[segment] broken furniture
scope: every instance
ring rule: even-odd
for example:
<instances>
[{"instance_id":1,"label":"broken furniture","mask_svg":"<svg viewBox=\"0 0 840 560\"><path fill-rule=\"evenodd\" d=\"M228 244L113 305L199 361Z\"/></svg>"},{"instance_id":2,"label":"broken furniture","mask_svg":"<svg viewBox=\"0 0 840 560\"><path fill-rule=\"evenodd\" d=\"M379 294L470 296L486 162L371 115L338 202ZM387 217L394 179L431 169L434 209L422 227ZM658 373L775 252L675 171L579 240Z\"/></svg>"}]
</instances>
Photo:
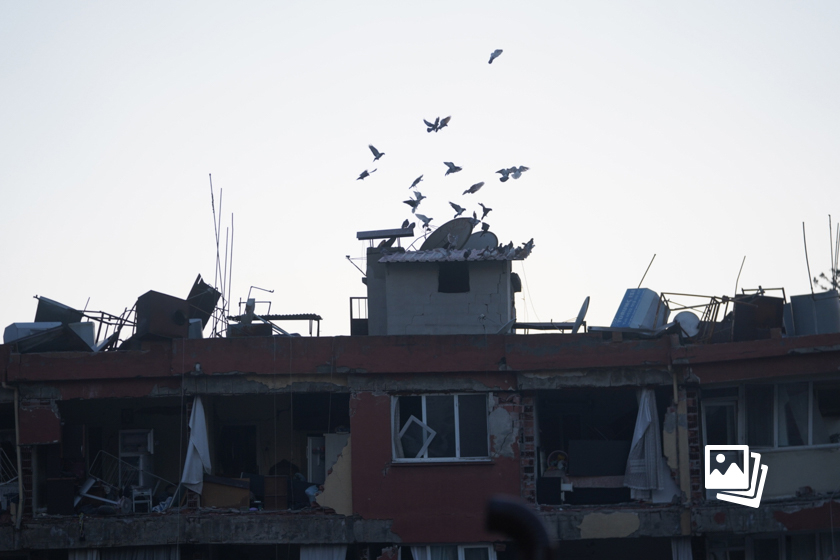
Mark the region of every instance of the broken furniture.
<instances>
[{"instance_id":1,"label":"broken furniture","mask_svg":"<svg viewBox=\"0 0 840 560\"><path fill-rule=\"evenodd\" d=\"M99 451L90 467L87 479L80 489L74 501L74 507L85 497L113 505L119 505L123 489L127 487L131 489L133 497L134 490L141 489L148 491L148 502L150 506L152 497L163 482L165 487L173 484L137 466L103 451ZM145 491L138 494L142 502L146 497ZM94 493L94 488L98 486L100 495Z\"/></svg>"},{"instance_id":2,"label":"broken furniture","mask_svg":"<svg viewBox=\"0 0 840 560\"><path fill-rule=\"evenodd\" d=\"M205 475L203 487L201 495L201 505L205 507L248 509L250 505L250 481L247 479L237 479L215 476Z\"/></svg>"}]
</instances>

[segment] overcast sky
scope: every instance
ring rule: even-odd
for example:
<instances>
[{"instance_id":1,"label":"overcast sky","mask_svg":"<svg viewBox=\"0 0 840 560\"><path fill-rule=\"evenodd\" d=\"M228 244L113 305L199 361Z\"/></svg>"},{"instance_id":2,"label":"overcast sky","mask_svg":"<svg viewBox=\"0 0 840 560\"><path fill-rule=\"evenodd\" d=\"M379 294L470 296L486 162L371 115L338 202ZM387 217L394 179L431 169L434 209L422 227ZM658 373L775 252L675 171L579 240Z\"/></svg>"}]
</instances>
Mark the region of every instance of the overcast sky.
<instances>
[{"instance_id":1,"label":"overcast sky","mask_svg":"<svg viewBox=\"0 0 840 560\"><path fill-rule=\"evenodd\" d=\"M271 313L317 313L323 316L321 335L349 334L349 297L366 295L360 274L344 257L365 255L356 231L398 227L411 213L405 201L412 180L423 173L421 211L439 225L454 216L449 201L478 210L478 201L493 208L486 220L502 242L536 243L530 258L513 266L525 282L516 304L520 320L567 320L590 295L589 325L609 325L626 289L637 286L653 254L657 256L643 285L657 291L731 296L744 255L740 287L785 287L788 296L810 291L801 235L806 221L812 275L829 270L829 213L840 222L840 4L836 2L414 2L4 2L0 3L0 234L4 249L0 269L0 326L34 320L37 293L76 307L120 313L149 289L184 298L198 273L213 282L216 252L208 173L223 192L222 227L235 226L231 292L234 309L252 285L275 290L255 296L272 301ZM500 183L495 170L518 164L531 168L519 180ZM452 115L450 126L428 134L421 119ZM444 160L457 163L464 171L445 177ZM460 194L478 180L486 183L476 195ZM374 164L368 143L387 154ZM355 179L364 169L379 169L363 182ZM489 54L499 47L505 52L489 66ZM285 326L304 333L306 324Z\"/></svg>"}]
</instances>

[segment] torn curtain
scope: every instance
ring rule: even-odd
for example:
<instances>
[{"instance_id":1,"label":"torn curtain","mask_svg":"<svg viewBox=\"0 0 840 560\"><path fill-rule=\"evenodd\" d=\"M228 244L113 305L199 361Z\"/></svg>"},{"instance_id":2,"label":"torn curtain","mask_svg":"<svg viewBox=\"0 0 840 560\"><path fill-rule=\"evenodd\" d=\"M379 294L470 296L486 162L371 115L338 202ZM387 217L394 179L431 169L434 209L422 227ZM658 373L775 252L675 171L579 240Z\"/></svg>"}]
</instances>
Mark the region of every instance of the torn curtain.
<instances>
[{"instance_id":1,"label":"torn curtain","mask_svg":"<svg viewBox=\"0 0 840 560\"><path fill-rule=\"evenodd\" d=\"M190 434L189 443L181 483L194 492L201 494L203 489L203 475L211 473L211 464L208 440L207 427L204 409L200 396L195 396L192 411L189 422Z\"/></svg>"},{"instance_id":2,"label":"torn curtain","mask_svg":"<svg viewBox=\"0 0 840 560\"><path fill-rule=\"evenodd\" d=\"M625 472L624 486L631 488L631 496L635 499L650 499L650 491L664 488L664 477L667 476L664 470L665 464L663 460L660 430L654 390L646 387L641 394L635 428Z\"/></svg>"}]
</instances>

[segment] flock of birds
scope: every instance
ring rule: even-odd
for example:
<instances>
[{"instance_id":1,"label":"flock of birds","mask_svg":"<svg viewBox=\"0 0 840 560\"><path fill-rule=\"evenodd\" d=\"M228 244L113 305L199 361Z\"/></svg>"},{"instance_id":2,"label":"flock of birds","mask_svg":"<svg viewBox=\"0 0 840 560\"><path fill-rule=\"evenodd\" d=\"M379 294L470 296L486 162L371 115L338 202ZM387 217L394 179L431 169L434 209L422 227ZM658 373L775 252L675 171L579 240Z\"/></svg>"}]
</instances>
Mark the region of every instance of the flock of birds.
<instances>
[{"instance_id":1,"label":"flock of birds","mask_svg":"<svg viewBox=\"0 0 840 560\"><path fill-rule=\"evenodd\" d=\"M422 174L411 183L409 189L413 189L413 197L402 202L411 208L411 212L422 222L424 231L430 231L432 218L416 212L423 200L427 198L416 188L423 179ZM500 182L507 182L510 178L519 179L524 172L530 169L525 166L514 166L496 171L500 176ZM481 223L481 228L483 232L489 231L489 226L484 220L492 209L479 202L478 204L481 208L481 218L474 210L470 219L473 227ZM438 132L449 125L452 116L448 116L444 118L436 117L433 123L423 118L427 133ZM463 168L451 162L443 162L447 168L444 176L460 172ZM486 184L482 181L472 185L463 192L462 196L476 193ZM454 219L459 217L468 210L464 207L450 201L449 203L455 212ZM370 143L369 148L374 157L373 162L377 161L385 155ZM365 169L356 180L363 180L378 170L376 168L370 171ZM502 49L497 49L492 52L488 63L490 64L503 53ZM405 220L402 225L402 229L413 228L415 223Z\"/></svg>"}]
</instances>

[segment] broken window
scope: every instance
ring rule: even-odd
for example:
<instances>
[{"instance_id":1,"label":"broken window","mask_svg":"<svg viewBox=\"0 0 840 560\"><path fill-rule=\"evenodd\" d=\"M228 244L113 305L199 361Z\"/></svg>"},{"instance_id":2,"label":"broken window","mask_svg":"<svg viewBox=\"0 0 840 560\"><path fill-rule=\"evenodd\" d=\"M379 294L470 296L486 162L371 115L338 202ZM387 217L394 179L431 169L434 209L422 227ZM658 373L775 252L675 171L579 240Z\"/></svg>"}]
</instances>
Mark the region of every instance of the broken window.
<instances>
[{"instance_id":1,"label":"broken window","mask_svg":"<svg viewBox=\"0 0 840 560\"><path fill-rule=\"evenodd\" d=\"M439 265L439 284L438 291L442 293L465 293L470 291L469 274L469 266L467 261L462 262L441 262Z\"/></svg>"},{"instance_id":2,"label":"broken window","mask_svg":"<svg viewBox=\"0 0 840 560\"><path fill-rule=\"evenodd\" d=\"M799 382L775 384L749 384L723 389L705 390L703 396L704 434L705 444L734 444L743 443L756 447L777 448L836 444L840 443L840 382ZM729 391L726 397L720 395L720 391ZM742 420L743 433L737 427ZM743 418L739 418L739 409L743 410Z\"/></svg>"},{"instance_id":3,"label":"broken window","mask_svg":"<svg viewBox=\"0 0 840 560\"><path fill-rule=\"evenodd\" d=\"M489 454L487 419L487 396L483 394L400 396L392 399L393 435L393 455L396 460L435 460L487 458Z\"/></svg>"}]
</instances>

